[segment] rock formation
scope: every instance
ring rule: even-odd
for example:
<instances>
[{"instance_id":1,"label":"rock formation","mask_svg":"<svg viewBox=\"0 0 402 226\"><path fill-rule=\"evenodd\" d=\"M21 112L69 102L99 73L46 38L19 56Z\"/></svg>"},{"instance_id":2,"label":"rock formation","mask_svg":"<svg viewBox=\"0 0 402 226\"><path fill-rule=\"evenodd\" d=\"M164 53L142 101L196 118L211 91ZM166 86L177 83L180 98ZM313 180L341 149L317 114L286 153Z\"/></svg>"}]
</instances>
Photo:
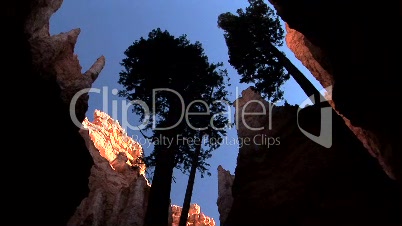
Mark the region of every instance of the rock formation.
<instances>
[{"instance_id":1,"label":"rock formation","mask_svg":"<svg viewBox=\"0 0 402 226\"><path fill-rule=\"evenodd\" d=\"M79 28L61 34L50 36L49 29L49 23L50 17L61 7L63 0L49 1L37 1L36 6L28 16L25 26L25 33L31 46L32 63L36 70L40 71L45 78L53 76L60 88L60 96L64 103L69 105L74 95L79 91L91 87L94 82L105 65L105 60L104 56L99 57L95 62L92 67L83 74L81 72L82 68L79 63L78 56L74 54L74 49L80 32ZM84 116L88 107L88 93L84 93L78 99L78 103L75 105L78 117L81 120Z\"/></svg>"},{"instance_id":2,"label":"rock formation","mask_svg":"<svg viewBox=\"0 0 402 226\"><path fill-rule=\"evenodd\" d=\"M140 144L127 135L118 122L105 113L98 110L94 112L94 121L90 123L87 117L83 122L83 127L80 132L94 161L89 179L89 187L90 191L88 197L82 200L75 213L69 220L68 225L73 226L103 225L108 226L143 226L148 199L149 191L151 186L145 176L146 167L142 161L143 151ZM206 216L200 212L200 207L196 204L192 204L190 209L188 221L188 226L215 226L214 220ZM172 211L171 224L174 226L178 225L181 212L181 207L172 204Z\"/></svg>"},{"instance_id":3,"label":"rock formation","mask_svg":"<svg viewBox=\"0 0 402 226\"><path fill-rule=\"evenodd\" d=\"M401 1L387 1L380 4L350 4L346 7L340 1L330 1L308 0L295 1L291 0L270 0L277 10L282 19L287 23L286 43L296 56L311 72L324 87L333 85L333 106L340 115L344 118L346 123L373 156L377 158L379 162L390 177L402 182L402 156L400 139L402 132L401 108L395 107L399 101L399 88L398 75L402 74L399 59L393 55L394 49L399 49L401 37L399 33L386 33L382 31L392 31L397 27L401 27ZM370 26L378 22L382 23L380 27ZM385 43L393 43L391 48Z\"/></svg>"},{"instance_id":4,"label":"rock formation","mask_svg":"<svg viewBox=\"0 0 402 226\"><path fill-rule=\"evenodd\" d=\"M191 204L190 207L189 211L188 216L187 226L215 226L215 222L214 219L204 215L201 211L201 209L199 205L195 204ZM172 205L172 226L178 226L179 224L182 207L174 205Z\"/></svg>"},{"instance_id":5,"label":"rock formation","mask_svg":"<svg viewBox=\"0 0 402 226\"><path fill-rule=\"evenodd\" d=\"M239 138L244 140L248 138L251 142L242 146L239 151L232 188L233 204L229 211L222 202L218 202L220 213L229 213L223 225L304 225L308 226L323 225L400 225L399 217L400 209L398 184L386 175L374 158L370 156L362 144L355 136L343 123L342 119L334 119L332 131L332 144L331 148L325 148L306 137L300 130L298 126L313 134L320 135L320 108L310 106L302 109L298 112L298 106L272 106L263 100L261 96L247 89L235 103L237 112L242 112L246 105L245 112L261 112L264 106L267 110L267 115L247 115L239 117L238 132ZM225 186L220 186L218 201L226 197L221 194L231 194ZM230 184L230 179L220 179L219 184ZM256 128L265 127L261 130L250 130L246 125ZM257 101L245 105L251 100Z\"/></svg>"},{"instance_id":6,"label":"rock formation","mask_svg":"<svg viewBox=\"0 0 402 226\"><path fill-rule=\"evenodd\" d=\"M145 214L148 195L150 186L147 180L144 176L145 170L145 166L142 162L143 153L141 145L128 136L118 123L107 114L96 109L94 116L94 120L92 124L86 117L83 123L83 127L80 132L86 142L87 147L94 161L89 180L89 185L90 193L81 203L73 217L69 221L68 225L74 226L87 225L97 225L142 226Z\"/></svg>"},{"instance_id":7,"label":"rock formation","mask_svg":"<svg viewBox=\"0 0 402 226\"><path fill-rule=\"evenodd\" d=\"M83 128L81 129L81 133L86 133L83 131L88 131L95 148L99 151L100 156L107 160L110 164L111 168L118 172L124 173L129 168L122 168L123 166L121 162L127 167L134 168L138 168L139 174L144 175L145 171L145 165L142 161L143 155L143 151L141 145L130 137L127 134L119 124L118 121L116 121L107 114L98 110L95 110L94 115L94 123L90 123L87 117L83 122ZM125 158L127 159L124 161L118 161ZM91 154L95 159L94 155L90 150Z\"/></svg>"},{"instance_id":8,"label":"rock formation","mask_svg":"<svg viewBox=\"0 0 402 226\"><path fill-rule=\"evenodd\" d=\"M334 83L332 75L327 72L320 64L326 62L318 62L315 58L323 60L324 56L320 48L313 45L302 33L290 28L286 23L286 29L287 33L286 38L286 42L290 49L294 52L296 57L302 62L317 79L323 87L332 87ZM387 162L384 151L381 151L381 144L378 137L371 131L359 126L354 126L349 119L339 112L336 107L334 102L331 101L331 105L342 118L344 119L345 123L353 132L362 143L372 156L378 159L379 163L390 178L395 179L394 173L392 172L392 168ZM332 92L328 94L332 100Z\"/></svg>"},{"instance_id":9,"label":"rock formation","mask_svg":"<svg viewBox=\"0 0 402 226\"><path fill-rule=\"evenodd\" d=\"M219 222L225 222L233 203L232 188L234 177L234 175L231 175L229 171L224 169L223 169L221 165L219 165L217 171L218 169L218 197L217 201L218 209L220 216L219 220L221 221Z\"/></svg>"},{"instance_id":10,"label":"rock formation","mask_svg":"<svg viewBox=\"0 0 402 226\"><path fill-rule=\"evenodd\" d=\"M78 98L75 106L70 111L70 102L77 91L90 87L100 72L105 62L104 56L99 57L92 68L82 75L78 58L74 53L74 47L79 33L79 29L51 36L49 32L49 20L53 13L57 11L62 4L62 0L30 0L26 1L12 1L5 3L5 10L1 20L5 34L3 53L5 57L2 62L4 92L2 96L7 132L4 141L9 142L16 139L14 147L3 155L3 164L4 170L13 170L2 178L10 185L3 186L3 194L8 197L2 198L3 212L2 223L8 225L65 225L82 199L88 194L88 180L92 160L79 133L79 128L73 122L69 114L76 115L78 122L83 122L88 106L88 95L84 94ZM7 160L17 158L17 162ZM25 139L16 138L21 136Z\"/></svg>"}]
</instances>

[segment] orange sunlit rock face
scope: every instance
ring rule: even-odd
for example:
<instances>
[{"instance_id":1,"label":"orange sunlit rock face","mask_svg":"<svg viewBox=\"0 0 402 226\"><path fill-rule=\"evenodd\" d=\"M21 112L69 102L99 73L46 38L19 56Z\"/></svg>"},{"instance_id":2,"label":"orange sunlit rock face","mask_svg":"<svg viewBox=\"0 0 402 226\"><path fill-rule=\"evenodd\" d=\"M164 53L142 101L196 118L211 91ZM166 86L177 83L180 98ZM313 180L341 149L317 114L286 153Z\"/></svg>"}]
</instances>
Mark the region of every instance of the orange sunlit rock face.
<instances>
[{"instance_id":1,"label":"orange sunlit rock face","mask_svg":"<svg viewBox=\"0 0 402 226\"><path fill-rule=\"evenodd\" d=\"M107 159L113 169L117 171L121 171L128 167L139 167L140 174L144 175L145 171L145 164L140 160L143 155L143 150L140 144L127 135L127 134L117 121L112 118L107 114L99 110L95 110L93 122L89 122L88 117L82 122L84 128L89 130L89 135L95 146L99 151L101 156Z\"/></svg>"},{"instance_id":2,"label":"orange sunlit rock face","mask_svg":"<svg viewBox=\"0 0 402 226\"><path fill-rule=\"evenodd\" d=\"M127 135L118 122L105 113L98 110L94 112L94 121L90 123L87 117L83 122L83 127L79 131L84 140L89 152L93 159L94 164L91 169L88 186L90 191L87 197L83 199L73 215L68 221L67 226L84 226L88 225L121 226L143 226L147 207L149 194L151 185L145 175L145 164L142 164L143 150L140 144ZM190 209L187 226L215 226L214 220L206 216L201 212L199 205L193 204ZM177 226L178 224L181 211L181 207L171 205L169 221L171 226Z\"/></svg>"},{"instance_id":3,"label":"orange sunlit rock face","mask_svg":"<svg viewBox=\"0 0 402 226\"><path fill-rule=\"evenodd\" d=\"M191 204L189 209L188 218L186 226L215 226L216 224L213 218L211 218L205 215L201 211L201 209L199 205L195 204ZM178 226L180 221L180 217L182 209L182 207L175 205L171 205L172 217L172 226Z\"/></svg>"}]
</instances>

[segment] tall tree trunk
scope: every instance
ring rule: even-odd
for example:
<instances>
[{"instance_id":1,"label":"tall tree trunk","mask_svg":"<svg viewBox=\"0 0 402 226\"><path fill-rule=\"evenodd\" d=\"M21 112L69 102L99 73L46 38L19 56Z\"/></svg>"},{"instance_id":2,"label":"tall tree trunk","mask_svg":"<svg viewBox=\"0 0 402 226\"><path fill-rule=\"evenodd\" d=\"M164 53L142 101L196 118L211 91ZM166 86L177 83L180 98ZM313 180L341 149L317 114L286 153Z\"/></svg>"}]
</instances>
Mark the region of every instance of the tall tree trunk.
<instances>
[{"instance_id":1,"label":"tall tree trunk","mask_svg":"<svg viewBox=\"0 0 402 226\"><path fill-rule=\"evenodd\" d=\"M198 165L198 158L200 154L201 150L201 141L200 144L197 144L195 152L192 160L192 164L189 177L187 186L181 214L179 224L179 226L186 226L188 218L188 212L189 212L192 195L195 180L196 172Z\"/></svg>"},{"instance_id":2,"label":"tall tree trunk","mask_svg":"<svg viewBox=\"0 0 402 226\"><path fill-rule=\"evenodd\" d=\"M146 226L168 226L170 207L171 202L170 197L173 172L175 165L175 152L177 148L177 140L176 138L178 133L177 128L173 128L165 132L160 133L160 137L156 139L163 139L163 137L170 139L172 143L166 144L165 140L159 140L159 145L165 146L158 150L155 161L155 169L149 196L147 209L144 224ZM162 125L173 125L179 120L179 114L174 110L169 110L166 120ZM177 100L170 100L171 109L180 109L181 105Z\"/></svg>"},{"instance_id":3,"label":"tall tree trunk","mask_svg":"<svg viewBox=\"0 0 402 226\"><path fill-rule=\"evenodd\" d=\"M156 164L152 183L149 196L147 209L145 219L145 226L168 226L169 213L170 203L170 199L171 185L173 173L174 165L174 156L170 150L164 150L159 153L156 158Z\"/></svg>"},{"instance_id":4,"label":"tall tree trunk","mask_svg":"<svg viewBox=\"0 0 402 226\"><path fill-rule=\"evenodd\" d=\"M289 73L295 80L303 90L308 97L314 96L314 104L320 104L321 101L320 98L324 99L321 94L314 86L304 75L284 54L275 47L272 43L268 42L269 46L269 49L273 51L274 55L278 57L278 59L284 66Z\"/></svg>"},{"instance_id":5,"label":"tall tree trunk","mask_svg":"<svg viewBox=\"0 0 402 226\"><path fill-rule=\"evenodd\" d=\"M160 152L157 156L153 179L150 191L145 219L145 226L168 226L169 213L170 203L170 199L171 185L173 173L174 165L174 155L172 155L170 150L165 150Z\"/></svg>"}]
</instances>

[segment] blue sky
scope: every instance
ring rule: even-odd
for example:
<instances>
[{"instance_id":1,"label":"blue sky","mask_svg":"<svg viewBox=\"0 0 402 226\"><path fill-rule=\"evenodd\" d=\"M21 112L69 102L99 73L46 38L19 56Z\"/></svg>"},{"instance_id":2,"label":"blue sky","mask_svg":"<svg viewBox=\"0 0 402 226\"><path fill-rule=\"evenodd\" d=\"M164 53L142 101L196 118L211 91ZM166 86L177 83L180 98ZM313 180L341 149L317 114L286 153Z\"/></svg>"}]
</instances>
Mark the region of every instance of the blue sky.
<instances>
[{"instance_id":1,"label":"blue sky","mask_svg":"<svg viewBox=\"0 0 402 226\"><path fill-rule=\"evenodd\" d=\"M124 99L112 94L112 90L123 88L117 83L118 75L122 68L119 64L124 57L124 52L128 46L141 37L146 37L151 30L159 27L163 30L167 30L176 37L185 33L191 42L200 41L211 63L223 62L228 71L232 83L230 100L234 101L236 97L236 87L238 87L239 93L250 85L238 83L240 77L234 69L228 63L227 47L223 35L223 31L217 27L217 18L219 14L226 12L234 12L239 8L247 7L247 1L193 0L150 0L146 1L130 0L119 0L115 1L107 0L67 0L51 19L50 29L51 34L56 34L76 28L82 28L75 51L80 61L83 72L88 69L97 58L103 54L106 58L106 65L92 87L101 89L107 86L108 106L104 105L103 95L94 93L90 95L87 117L92 121L94 109L104 110L121 122L123 112L120 105ZM212 175L203 178L197 177L193 193L192 202L200 205L203 212L207 215L214 218L219 226L219 215L216 204L217 196L217 168L219 164L234 173L238 149L237 143L232 142L217 149L209 161ZM172 190L171 194L172 204L182 205L188 177L176 170L174 175L176 183L172 183ZM300 104L305 100L306 96L292 78L284 86L286 100L291 104ZM294 56L285 45L282 49L290 60L298 67L317 88L321 89L320 85L310 73ZM229 129L227 141L236 140L237 134L235 129ZM129 109L130 125L140 125ZM135 137L142 137L139 132L127 129L128 135ZM144 142L144 149L146 154L152 150L152 146L148 147ZM118 105L113 116L113 102ZM232 109L232 118L235 109Z\"/></svg>"}]
</instances>

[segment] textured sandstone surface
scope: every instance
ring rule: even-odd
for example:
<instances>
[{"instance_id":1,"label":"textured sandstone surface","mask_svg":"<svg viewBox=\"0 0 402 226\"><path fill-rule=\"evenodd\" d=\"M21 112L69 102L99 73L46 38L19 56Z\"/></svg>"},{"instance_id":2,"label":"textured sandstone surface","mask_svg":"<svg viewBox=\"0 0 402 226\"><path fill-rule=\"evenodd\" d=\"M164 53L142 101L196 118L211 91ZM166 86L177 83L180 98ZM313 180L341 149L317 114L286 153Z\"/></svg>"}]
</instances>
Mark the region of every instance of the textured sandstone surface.
<instances>
[{"instance_id":1,"label":"textured sandstone surface","mask_svg":"<svg viewBox=\"0 0 402 226\"><path fill-rule=\"evenodd\" d=\"M290 28L286 22L285 26L286 32L285 40L288 47L293 52L297 59L301 61L303 64L320 83L324 88L328 87L333 85L333 79L332 75L328 73L328 71L321 65L326 63L324 62L325 57L323 51L318 47L313 44L302 34L296 30Z\"/></svg>"},{"instance_id":2,"label":"textured sandstone surface","mask_svg":"<svg viewBox=\"0 0 402 226\"><path fill-rule=\"evenodd\" d=\"M86 118L83 123L83 130L88 130L90 137L99 153L102 157L108 161L113 169L119 172L123 172L125 169L115 168L118 167L119 159L126 158L127 160L123 161L128 167L132 167L138 168L140 174L144 175L145 171L145 164L140 160L143 156L143 151L141 145L130 137L119 124L119 122L115 120L105 113L95 109L94 116L94 120L92 123Z\"/></svg>"},{"instance_id":3,"label":"textured sandstone surface","mask_svg":"<svg viewBox=\"0 0 402 226\"><path fill-rule=\"evenodd\" d=\"M146 168L142 161L143 151L140 144L127 135L118 122L102 111L96 110L94 113L94 119L92 123L87 118L82 122L83 126L80 132L92 157L94 162L89 179L89 187L90 191L88 197L84 199L78 207L74 215L69 219L68 226L102 225L109 226L143 226L148 199L149 191L151 186L145 176L145 172ZM187 226L214 226L216 221L206 216L200 211L200 207L196 204L191 204ZM173 226L178 226L181 211L181 207L172 204L170 221Z\"/></svg>"},{"instance_id":4,"label":"textured sandstone surface","mask_svg":"<svg viewBox=\"0 0 402 226\"><path fill-rule=\"evenodd\" d=\"M369 155L361 143L339 117L333 120L341 120L332 125L332 144L331 148L325 148L307 138L300 130L298 126L313 134L319 135L320 123L320 109L313 107L306 107L297 114L298 106L274 106L264 118L257 115L250 115L240 118L238 130L239 139L267 137L278 139L276 144L268 145L261 140L255 139L255 143L244 145L240 148L232 188L233 203L229 211L221 201L218 208L221 213L229 213L223 225L306 225L398 225L400 208L398 188L397 183L386 175L373 157ZM269 110L270 104L266 102L257 94L248 89L242 92L242 97L236 101L236 112L241 112L246 105L246 112L261 112L262 106ZM256 127L265 127L260 131L250 130L246 125ZM218 182L221 186L228 179ZM258 101L247 104L251 100ZM220 193L227 194L227 190ZM224 199L223 195L217 199Z\"/></svg>"},{"instance_id":5,"label":"textured sandstone surface","mask_svg":"<svg viewBox=\"0 0 402 226\"><path fill-rule=\"evenodd\" d=\"M33 56L33 64L37 70L46 72L42 76L55 76L57 82L61 90L61 97L64 102L69 105L74 95L79 91L83 89L90 88L105 65L105 57L101 56L96 60L92 67L83 74L81 72L82 68L79 62L78 57L74 52L74 50L80 31L79 27L70 31L51 36L49 30L49 23L50 17L61 7L63 0L57 0L53 1L47 0L37 1L38 3L29 16L25 28L25 30L29 38L28 40L31 46L31 52ZM79 120L87 111L89 94L85 93L77 100L76 109Z\"/></svg>"},{"instance_id":6,"label":"textured sandstone surface","mask_svg":"<svg viewBox=\"0 0 402 226\"><path fill-rule=\"evenodd\" d=\"M83 123L83 128L79 131L85 140L89 151L94 161L89 180L89 186L90 192L87 198L82 201L76 212L67 225L75 226L84 225L119 225L123 226L134 225L142 226L146 208L148 194L150 186L147 180L144 176L145 166L140 160L143 155L143 151L141 145L135 141L124 132L119 123L103 112L96 110L94 114L94 120L91 124L86 117Z\"/></svg>"}]
</instances>

